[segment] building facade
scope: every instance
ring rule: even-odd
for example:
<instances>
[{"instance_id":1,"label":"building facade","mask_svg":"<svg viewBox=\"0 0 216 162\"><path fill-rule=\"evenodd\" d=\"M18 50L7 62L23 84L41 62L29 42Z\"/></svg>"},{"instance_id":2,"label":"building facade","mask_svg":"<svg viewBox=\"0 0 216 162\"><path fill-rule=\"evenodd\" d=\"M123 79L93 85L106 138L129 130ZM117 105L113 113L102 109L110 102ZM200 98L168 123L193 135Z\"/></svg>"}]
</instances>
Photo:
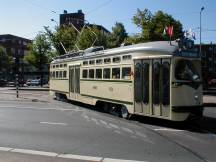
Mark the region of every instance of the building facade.
<instances>
[{"instance_id":1,"label":"building facade","mask_svg":"<svg viewBox=\"0 0 216 162\"><path fill-rule=\"evenodd\" d=\"M20 78L23 78L24 70L24 66L23 59L25 55L26 54L27 54L29 49L28 46L29 43L32 43L32 41L28 39L24 38L9 34L3 34L5 35L0 35L0 47L1 45L4 49L6 54L12 58L13 58L13 67L6 73L7 75L4 74L3 76L2 71L0 71L0 77L9 80L14 80L14 74L16 73L20 73Z\"/></svg>"},{"instance_id":2,"label":"building facade","mask_svg":"<svg viewBox=\"0 0 216 162\"><path fill-rule=\"evenodd\" d=\"M213 81L215 78L216 80L216 44L212 44L213 43L209 44L203 44L201 48L202 52L201 57L202 71L204 86L206 87L211 86L215 84L216 85ZM199 45L196 45L196 48L199 49Z\"/></svg>"}]
</instances>

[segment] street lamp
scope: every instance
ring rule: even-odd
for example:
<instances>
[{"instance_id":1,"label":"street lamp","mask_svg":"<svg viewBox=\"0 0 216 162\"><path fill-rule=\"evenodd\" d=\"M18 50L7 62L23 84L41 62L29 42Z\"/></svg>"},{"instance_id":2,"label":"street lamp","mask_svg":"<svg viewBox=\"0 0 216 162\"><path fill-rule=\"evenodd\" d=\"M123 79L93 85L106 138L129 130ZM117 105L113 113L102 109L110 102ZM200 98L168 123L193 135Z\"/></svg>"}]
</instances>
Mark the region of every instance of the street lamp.
<instances>
[{"instance_id":1,"label":"street lamp","mask_svg":"<svg viewBox=\"0 0 216 162\"><path fill-rule=\"evenodd\" d=\"M204 7L202 7L200 11L200 57L201 55L201 50L202 52L201 45L201 33L202 29L201 26L201 18L202 14L201 16L203 9L204 11Z\"/></svg>"},{"instance_id":2,"label":"street lamp","mask_svg":"<svg viewBox=\"0 0 216 162\"><path fill-rule=\"evenodd\" d=\"M54 22L55 22L58 27L58 22L56 20L52 19L49 19Z\"/></svg>"}]
</instances>

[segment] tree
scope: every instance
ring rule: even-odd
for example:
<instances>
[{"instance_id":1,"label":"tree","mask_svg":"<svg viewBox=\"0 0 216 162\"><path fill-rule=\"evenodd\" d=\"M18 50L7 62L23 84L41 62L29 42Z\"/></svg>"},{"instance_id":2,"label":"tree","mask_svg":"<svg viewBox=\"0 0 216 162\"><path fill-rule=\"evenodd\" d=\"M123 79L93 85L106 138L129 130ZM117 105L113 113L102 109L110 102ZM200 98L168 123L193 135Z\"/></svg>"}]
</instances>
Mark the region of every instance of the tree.
<instances>
[{"instance_id":1,"label":"tree","mask_svg":"<svg viewBox=\"0 0 216 162\"><path fill-rule=\"evenodd\" d=\"M60 55L66 54L64 49L65 48L67 51L70 51L74 50L75 47L74 46L76 42L78 33L73 27L69 26L62 26L60 27L56 27L56 31L52 32L48 27L44 27L46 35L47 35L49 40L53 47L57 50L57 54ZM62 47L64 46L64 48Z\"/></svg>"},{"instance_id":2,"label":"tree","mask_svg":"<svg viewBox=\"0 0 216 162\"><path fill-rule=\"evenodd\" d=\"M167 26L173 26L173 34L172 39L176 39L182 36L183 32L182 31L182 25L179 21L175 20L172 16L165 13L161 11L158 11L154 14L153 14L147 9L145 9L142 11L138 9L136 14L133 17L133 22L136 26L142 30L141 35L141 40L139 41L152 41L165 40L169 40L169 38L167 35L163 35L164 28Z\"/></svg>"},{"instance_id":3,"label":"tree","mask_svg":"<svg viewBox=\"0 0 216 162\"><path fill-rule=\"evenodd\" d=\"M80 36L79 36L77 44L80 49L85 49L91 47L92 45L95 46L103 46L105 49L107 46L107 35L101 32L100 30L93 26L94 27L85 28Z\"/></svg>"},{"instance_id":4,"label":"tree","mask_svg":"<svg viewBox=\"0 0 216 162\"><path fill-rule=\"evenodd\" d=\"M0 46L0 72L2 76L0 77L3 77L5 80L8 76L8 75L12 69L13 61L13 60L12 56L8 55L5 51L3 47Z\"/></svg>"},{"instance_id":5,"label":"tree","mask_svg":"<svg viewBox=\"0 0 216 162\"><path fill-rule=\"evenodd\" d=\"M50 58L51 54L52 56L51 45L46 36L44 33L39 33L36 37L32 44L30 46L30 52L24 57L24 61L32 65L38 70L39 70L40 74L41 81L41 85L42 87L43 79L43 69L46 64L49 63Z\"/></svg>"},{"instance_id":6,"label":"tree","mask_svg":"<svg viewBox=\"0 0 216 162\"><path fill-rule=\"evenodd\" d=\"M117 47L119 47L124 41L128 36L125 29L123 24L118 22L116 22L114 27L112 27L112 32L110 36L109 35L109 40L108 44L110 48Z\"/></svg>"}]
</instances>

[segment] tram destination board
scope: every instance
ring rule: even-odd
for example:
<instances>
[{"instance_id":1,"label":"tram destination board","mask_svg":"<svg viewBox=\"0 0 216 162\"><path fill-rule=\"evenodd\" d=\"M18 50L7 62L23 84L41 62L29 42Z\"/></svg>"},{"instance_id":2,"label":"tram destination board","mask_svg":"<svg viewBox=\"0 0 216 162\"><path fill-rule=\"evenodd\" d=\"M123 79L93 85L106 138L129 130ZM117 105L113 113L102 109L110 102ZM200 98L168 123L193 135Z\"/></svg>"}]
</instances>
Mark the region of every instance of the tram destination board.
<instances>
[{"instance_id":1,"label":"tram destination board","mask_svg":"<svg viewBox=\"0 0 216 162\"><path fill-rule=\"evenodd\" d=\"M176 54L179 56L184 57L197 58L199 57L199 55L197 51L180 51Z\"/></svg>"}]
</instances>

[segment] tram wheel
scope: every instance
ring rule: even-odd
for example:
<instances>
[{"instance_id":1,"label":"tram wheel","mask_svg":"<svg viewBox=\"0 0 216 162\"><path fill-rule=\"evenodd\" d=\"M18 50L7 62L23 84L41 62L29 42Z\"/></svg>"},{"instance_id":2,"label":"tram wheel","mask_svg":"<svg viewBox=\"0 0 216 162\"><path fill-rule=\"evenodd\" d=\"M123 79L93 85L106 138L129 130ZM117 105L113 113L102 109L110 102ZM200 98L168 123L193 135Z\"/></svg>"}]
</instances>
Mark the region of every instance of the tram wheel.
<instances>
[{"instance_id":1,"label":"tram wheel","mask_svg":"<svg viewBox=\"0 0 216 162\"><path fill-rule=\"evenodd\" d=\"M121 118L127 119L131 116L130 115L126 107L122 105L120 107L119 114Z\"/></svg>"}]
</instances>

